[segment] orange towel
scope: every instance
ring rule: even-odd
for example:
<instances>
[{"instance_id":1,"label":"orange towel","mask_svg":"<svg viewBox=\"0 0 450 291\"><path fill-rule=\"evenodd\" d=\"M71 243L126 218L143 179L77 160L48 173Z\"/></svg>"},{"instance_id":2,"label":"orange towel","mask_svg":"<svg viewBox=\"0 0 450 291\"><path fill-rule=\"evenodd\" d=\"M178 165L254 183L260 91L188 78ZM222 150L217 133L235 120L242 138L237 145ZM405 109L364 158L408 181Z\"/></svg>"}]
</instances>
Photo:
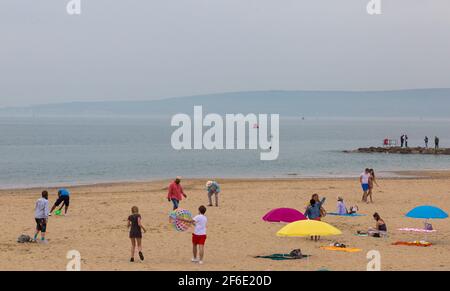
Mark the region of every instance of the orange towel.
<instances>
[{"instance_id":1,"label":"orange towel","mask_svg":"<svg viewBox=\"0 0 450 291\"><path fill-rule=\"evenodd\" d=\"M426 243L414 242L410 242L396 241L398 242L394 242L393 245L398 245L411 246L428 247L432 245L432 244L428 242Z\"/></svg>"},{"instance_id":2,"label":"orange towel","mask_svg":"<svg viewBox=\"0 0 450 291\"><path fill-rule=\"evenodd\" d=\"M362 251L362 249L354 248L346 248L330 246L324 246L320 249L335 251L349 252L350 253L358 252Z\"/></svg>"}]
</instances>

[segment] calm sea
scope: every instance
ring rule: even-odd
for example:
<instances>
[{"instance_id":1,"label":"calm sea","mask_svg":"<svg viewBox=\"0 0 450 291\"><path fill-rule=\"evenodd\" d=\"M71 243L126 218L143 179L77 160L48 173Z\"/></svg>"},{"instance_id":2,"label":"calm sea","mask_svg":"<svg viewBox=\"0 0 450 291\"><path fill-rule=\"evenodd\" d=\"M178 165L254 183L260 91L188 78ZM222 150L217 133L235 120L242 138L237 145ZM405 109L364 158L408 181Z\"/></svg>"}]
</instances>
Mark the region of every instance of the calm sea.
<instances>
[{"instance_id":1,"label":"calm sea","mask_svg":"<svg viewBox=\"0 0 450 291\"><path fill-rule=\"evenodd\" d=\"M299 118L282 119L280 127L280 155L277 161L260 161L259 151L246 150L236 151L225 150L219 151L196 150L190 151L177 151L171 148L170 138L174 129L170 125L170 118L11 118L1 117L0 122L0 188L10 188L36 186L72 185L103 182L148 180L173 177L179 175L186 177L222 178L229 177L301 177L356 176L366 167L372 167L380 173L397 170L450 169L450 156L415 155L359 154L346 154L341 151L366 146L380 145L385 137L398 138L403 133L408 133L410 146L423 145L423 137L427 134L432 142L435 135L439 136L443 147L450 147L450 120L431 120L323 119L316 118L303 120Z\"/></svg>"}]
</instances>

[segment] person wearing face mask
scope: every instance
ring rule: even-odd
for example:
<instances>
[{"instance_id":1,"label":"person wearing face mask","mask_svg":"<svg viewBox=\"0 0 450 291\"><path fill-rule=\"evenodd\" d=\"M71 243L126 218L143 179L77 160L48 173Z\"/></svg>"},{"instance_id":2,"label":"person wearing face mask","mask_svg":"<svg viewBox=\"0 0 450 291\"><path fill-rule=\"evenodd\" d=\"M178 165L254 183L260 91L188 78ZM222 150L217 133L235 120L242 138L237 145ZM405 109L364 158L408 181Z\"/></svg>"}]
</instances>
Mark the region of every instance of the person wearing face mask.
<instances>
[{"instance_id":1,"label":"person wearing face mask","mask_svg":"<svg viewBox=\"0 0 450 291\"><path fill-rule=\"evenodd\" d=\"M169 185L167 198L169 202L173 202L173 210L174 210L178 209L180 201L181 201L183 197L187 199L187 195L185 194L181 185L181 179L180 177L176 177L176 179Z\"/></svg>"}]
</instances>

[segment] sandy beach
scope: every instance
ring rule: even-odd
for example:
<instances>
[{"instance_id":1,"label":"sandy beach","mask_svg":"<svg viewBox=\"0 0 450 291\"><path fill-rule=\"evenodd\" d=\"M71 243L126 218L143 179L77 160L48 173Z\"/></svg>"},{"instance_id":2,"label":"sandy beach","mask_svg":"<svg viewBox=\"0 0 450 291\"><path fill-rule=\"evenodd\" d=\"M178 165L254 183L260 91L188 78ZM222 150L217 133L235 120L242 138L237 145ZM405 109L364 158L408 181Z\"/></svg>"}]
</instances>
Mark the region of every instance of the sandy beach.
<instances>
[{"instance_id":1,"label":"sandy beach","mask_svg":"<svg viewBox=\"0 0 450 291\"><path fill-rule=\"evenodd\" d=\"M423 227L423 221L404 217L405 213L416 206L427 204L437 206L448 212L450 208L450 172L426 172L416 173L417 178L409 177L415 172L407 172L408 177L379 179L374 194L375 204L360 204L361 192L357 179L276 179L253 180L219 179L222 189L220 208L211 207L207 209L208 225L208 235L204 265L191 264L191 232L177 232L167 223L171 205L166 199L168 180L144 183L121 183L71 187L71 206L67 217L52 216L49 220L47 236L50 244L17 244L16 239L22 233L31 235L34 231L34 204L43 189L20 189L0 191L1 219L4 223L0 240L0 270L64 270L68 261L65 254L70 250L78 250L82 257L82 270L295 270L366 270L366 253L371 250L381 251L381 270L450 270L450 224L448 220L434 220L433 225L437 232L426 237L434 246L426 247L392 246L392 242L399 240L415 240L425 238L423 234L403 233L396 229L403 227ZM343 195L348 206L358 204L365 217L343 217L327 216L322 220L342 230L343 236L325 237L319 242L313 242L306 238L285 238L274 235L284 224L262 222L261 217L271 209L281 207L297 208L302 213L313 192L327 198L324 206L329 213L336 210L336 196ZM138 206L148 231L144 236L143 247L146 258L145 262L129 263L129 243L126 220L133 205ZM181 207L196 213L198 206L208 202L204 187L206 179L186 179L182 181L188 199L181 202ZM355 232L374 225L372 215L377 210L386 222L389 230L389 238L356 237ZM275 261L253 258L253 256L287 252L297 248L312 256L305 260ZM348 246L363 249L358 253L347 253L322 250L320 246L328 245L336 240ZM56 200L56 189L47 189L50 193L50 204Z\"/></svg>"}]
</instances>

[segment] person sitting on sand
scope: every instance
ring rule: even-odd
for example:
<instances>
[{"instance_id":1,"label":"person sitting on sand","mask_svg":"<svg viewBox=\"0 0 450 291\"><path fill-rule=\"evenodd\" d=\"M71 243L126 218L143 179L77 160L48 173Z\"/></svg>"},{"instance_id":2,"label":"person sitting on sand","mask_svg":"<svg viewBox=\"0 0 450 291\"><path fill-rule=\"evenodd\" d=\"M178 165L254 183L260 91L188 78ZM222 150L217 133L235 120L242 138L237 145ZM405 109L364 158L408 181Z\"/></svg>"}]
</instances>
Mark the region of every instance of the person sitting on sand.
<instances>
[{"instance_id":1,"label":"person sitting on sand","mask_svg":"<svg viewBox=\"0 0 450 291\"><path fill-rule=\"evenodd\" d=\"M35 212L36 230L33 241L37 243L37 238L40 232L41 234L41 242L43 243L47 243L47 240L45 238L49 213L48 196L48 192L44 190L41 194L41 198L40 198L36 201L35 208Z\"/></svg>"},{"instance_id":2,"label":"person sitting on sand","mask_svg":"<svg viewBox=\"0 0 450 291\"><path fill-rule=\"evenodd\" d=\"M215 197L215 206L218 207L218 196L221 191L220 186L216 181L208 181L206 184L206 190L207 188L209 202L208 206L213 206L212 199L213 194Z\"/></svg>"},{"instance_id":3,"label":"person sitting on sand","mask_svg":"<svg viewBox=\"0 0 450 291\"><path fill-rule=\"evenodd\" d=\"M137 206L133 206L131 210L132 214L128 218L128 222L127 227L130 229L129 236L132 245L131 250L131 257L130 262L135 262L134 258L136 251L136 246L137 244L138 253L142 262L144 258L142 251L142 231L146 232L145 228L142 224L142 219Z\"/></svg>"},{"instance_id":4,"label":"person sitting on sand","mask_svg":"<svg viewBox=\"0 0 450 291\"><path fill-rule=\"evenodd\" d=\"M67 215L68 210L70 202L70 192L66 189L63 188L63 189L58 190L58 198L50 211L50 216L56 207L60 206L61 202L62 204L60 210L62 207L63 204L65 206L65 210L64 215Z\"/></svg>"},{"instance_id":5,"label":"person sitting on sand","mask_svg":"<svg viewBox=\"0 0 450 291\"><path fill-rule=\"evenodd\" d=\"M359 231L358 230L358 234L366 234L373 237L379 237L383 236L387 234L387 228L386 224L383 219L382 219L378 213L374 213L373 216L376 222L375 228L369 228L368 232L367 233Z\"/></svg>"},{"instance_id":6,"label":"person sitting on sand","mask_svg":"<svg viewBox=\"0 0 450 291\"><path fill-rule=\"evenodd\" d=\"M324 198L320 201L318 202L317 203L315 199L311 199L310 201L310 205L307 208L305 212L305 216L309 219L312 220L316 220L321 221L321 208L326 198ZM311 240L317 241L320 240L320 236L311 236Z\"/></svg>"},{"instance_id":7,"label":"person sitting on sand","mask_svg":"<svg viewBox=\"0 0 450 291\"><path fill-rule=\"evenodd\" d=\"M344 200L340 195L337 200L337 214L342 215L353 214L357 212L358 208L357 206L351 206L348 210L344 202Z\"/></svg>"},{"instance_id":8,"label":"person sitting on sand","mask_svg":"<svg viewBox=\"0 0 450 291\"><path fill-rule=\"evenodd\" d=\"M167 194L168 201L173 203L173 210L174 210L178 209L180 201L182 200L182 197L187 198L187 195L185 194L181 185L181 177L176 177L176 179L169 185L168 190L168 196Z\"/></svg>"}]
</instances>

